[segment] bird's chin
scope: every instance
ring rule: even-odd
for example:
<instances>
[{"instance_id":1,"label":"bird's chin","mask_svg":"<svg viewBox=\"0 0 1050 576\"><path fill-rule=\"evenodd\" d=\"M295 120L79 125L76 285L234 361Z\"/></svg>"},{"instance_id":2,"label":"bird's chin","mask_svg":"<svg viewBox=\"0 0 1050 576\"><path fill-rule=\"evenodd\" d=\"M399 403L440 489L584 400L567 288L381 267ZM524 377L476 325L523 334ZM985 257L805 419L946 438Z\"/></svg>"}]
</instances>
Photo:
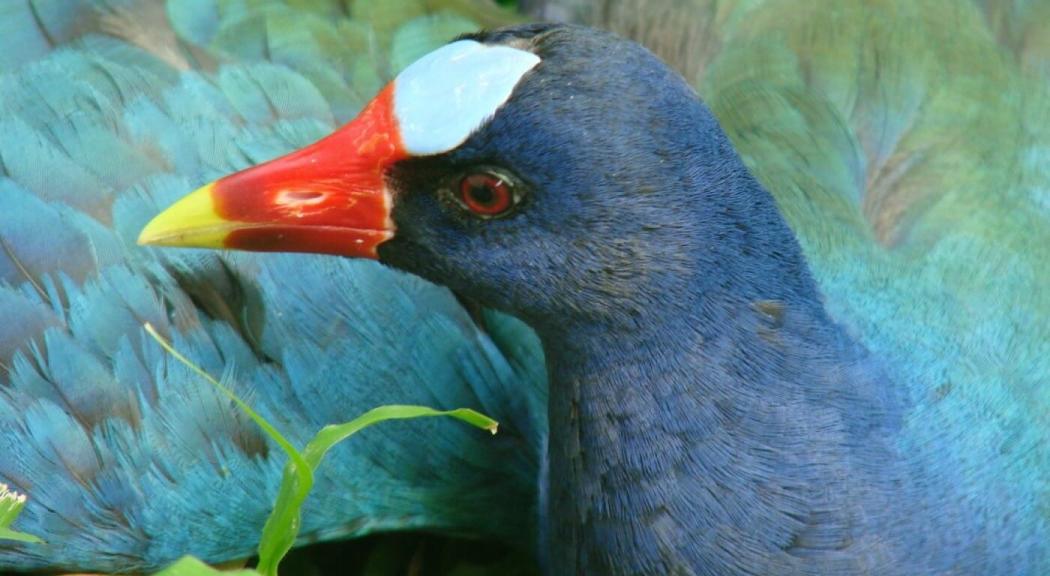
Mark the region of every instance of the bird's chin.
<instances>
[{"instance_id":1,"label":"bird's chin","mask_svg":"<svg viewBox=\"0 0 1050 576\"><path fill-rule=\"evenodd\" d=\"M376 250L380 262L387 266L419 277L439 285L447 285L440 280L446 269L434 252L423 245L405 237L395 235L394 237L379 245Z\"/></svg>"},{"instance_id":2,"label":"bird's chin","mask_svg":"<svg viewBox=\"0 0 1050 576\"><path fill-rule=\"evenodd\" d=\"M492 302L491 292L478 286L476 278L449 264L447 257L440 256L425 245L406 237L396 236L377 247L378 260L385 265L454 291L458 294L467 296L472 300L486 307L504 309L503 303Z\"/></svg>"}]
</instances>

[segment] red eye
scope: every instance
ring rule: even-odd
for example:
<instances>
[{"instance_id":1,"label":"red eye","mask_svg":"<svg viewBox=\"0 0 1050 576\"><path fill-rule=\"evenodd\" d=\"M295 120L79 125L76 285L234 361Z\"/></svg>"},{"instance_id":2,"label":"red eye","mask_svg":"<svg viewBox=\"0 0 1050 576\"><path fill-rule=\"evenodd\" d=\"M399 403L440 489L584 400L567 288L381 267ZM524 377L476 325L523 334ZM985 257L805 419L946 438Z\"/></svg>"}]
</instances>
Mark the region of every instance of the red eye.
<instances>
[{"instance_id":1,"label":"red eye","mask_svg":"<svg viewBox=\"0 0 1050 576\"><path fill-rule=\"evenodd\" d=\"M491 173L476 173L465 176L459 183L459 198L465 207L475 214L484 217L491 217L501 215L514 207L515 199L511 186L506 179Z\"/></svg>"}]
</instances>

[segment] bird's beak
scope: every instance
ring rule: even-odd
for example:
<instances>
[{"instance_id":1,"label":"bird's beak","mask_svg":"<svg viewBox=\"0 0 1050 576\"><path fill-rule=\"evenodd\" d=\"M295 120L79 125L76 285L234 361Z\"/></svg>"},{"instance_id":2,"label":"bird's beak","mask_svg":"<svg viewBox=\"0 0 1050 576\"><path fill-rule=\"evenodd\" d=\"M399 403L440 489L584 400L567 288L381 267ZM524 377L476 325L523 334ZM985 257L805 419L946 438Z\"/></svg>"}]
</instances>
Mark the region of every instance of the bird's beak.
<instances>
[{"instance_id":1,"label":"bird's beak","mask_svg":"<svg viewBox=\"0 0 1050 576\"><path fill-rule=\"evenodd\" d=\"M390 215L392 200L383 178L389 166L406 156L393 108L393 87L391 83L354 120L327 137L307 147L257 166L224 177L189 194L155 217L141 232L138 243L154 245L237 249L244 250L324 253L356 257L377 258L377 246L395 235Z\"/></svg>"}]
</instances>

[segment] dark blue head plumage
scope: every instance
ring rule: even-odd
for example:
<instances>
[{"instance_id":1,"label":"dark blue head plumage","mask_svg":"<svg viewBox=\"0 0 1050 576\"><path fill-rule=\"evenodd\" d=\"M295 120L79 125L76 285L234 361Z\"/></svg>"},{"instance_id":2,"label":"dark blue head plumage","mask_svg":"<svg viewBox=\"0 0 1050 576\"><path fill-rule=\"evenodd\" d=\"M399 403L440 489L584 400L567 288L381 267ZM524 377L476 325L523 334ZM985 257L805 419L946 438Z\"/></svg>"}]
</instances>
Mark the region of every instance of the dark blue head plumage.
<instances>
[{"instance_id":1,"label":"dark blue head plumage","mask_svg":"<svg viewBox=\"0 0 1050 576\"><path fill-rule=\"evenodd\" d=\"M639 318L694 305L701 291L716 299L727 288L739 297L783 297L786 290L813 295L794 239L777 214L770 196L754 183L712 115L683 80L640 46L597 30L541 25L473 36L481 41L526 47L540 56L542 62L522 79L505 105L461 146L443 155L404 160L393 169L395 237L378 248L381 259L528 319L536 327L564 328L567 323L602 324L602 330L633 330ZM489 171L506 175L521 201L502 218L481 219L453 199L464 175Z\"/></svg>"}]
</instances>

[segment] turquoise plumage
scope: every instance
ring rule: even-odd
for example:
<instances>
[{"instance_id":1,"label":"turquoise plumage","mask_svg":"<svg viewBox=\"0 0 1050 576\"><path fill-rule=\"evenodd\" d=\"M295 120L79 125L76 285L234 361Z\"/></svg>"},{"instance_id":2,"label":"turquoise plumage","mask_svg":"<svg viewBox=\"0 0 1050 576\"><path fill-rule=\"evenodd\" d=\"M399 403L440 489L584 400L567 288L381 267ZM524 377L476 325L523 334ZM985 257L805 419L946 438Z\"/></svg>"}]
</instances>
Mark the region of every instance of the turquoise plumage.
<instances>
[{"instance_id":1,"label":"turquoise plumage","mask_svg":"<svg viewBox=\"0 0 1050 576\"><path fill-rule=\"evenodd\" d=\"M546 445L546 380L538 340L518 321L485 310L474 318L449 291L376 265L322 257L170 251L137 247L134 240L145 221L197 185L311 142L353 116L393 73L426 51L461 32L513 19L481 1L193 0L188 2L33 0L0 5L0 359L0 480L30 497L16 528L47 538L47 547L0 542L0 567L111 571L153 570L188 552L214 562L251 556L285 458L229 403L164 353L141 329L149 321L196 362L244 396L300 446L323 424L344 421L383 402L474 407L502 421L495 439L447 421L398 423L371 430L334 451L306 508L304 542L408 527L492 536L529 548L536 533L536 476ZM653 3L640 0L583 12L581 17L637 38L680 67L714 111L748 166L772 194L801 243L833 317L889 367L918 407L906 418L905 447L941 452L936 475L1004 499L974 504L987 512L1020 500L1032 502L1030 526L1050 536L1050 215L1050 29L1050 3L1040 1L744 0ZM960 520L993 531L991 515Z\"/></svg>"},{"instance_id":2,"label":"turquoise plumage","mask_svg":"<svg viewBox=\"0 0 1050 576\"><path fill-rule=\"evenodd\" d=\"M188 552L214 562L251 556L280 478L285 457L224 398L164 353L142 330L149 321L198 364L224 380L301 447L324 424L345 421L379 404L406 403L473 408L504 415L499 437L490 437L451 422L396 423L364 434L339 449L321 471L304 519L304 541L401 528L433 528L524 541L535 523L527 513L544 423L544 377L537 345L516 321L487 314L481 329L448 291L381 267L335 259L145 250L134 245L138 231L151 216L195 184L314 140L334 126L340 105L353 114L362 98L337 84L327 93L302 74L272 62L230 61L208 73L184 71L128 42L89 33L20 64L9 64L0 82L0 243L0 364L0 480L30 497L16 528L46 538L47 547L0 542L0 567L112 571L156 569ZM82 9L100 19L129 17L129 13ZM507 501L520 503L517 509L496 513Z\"/></svg>"}]
</instances>

